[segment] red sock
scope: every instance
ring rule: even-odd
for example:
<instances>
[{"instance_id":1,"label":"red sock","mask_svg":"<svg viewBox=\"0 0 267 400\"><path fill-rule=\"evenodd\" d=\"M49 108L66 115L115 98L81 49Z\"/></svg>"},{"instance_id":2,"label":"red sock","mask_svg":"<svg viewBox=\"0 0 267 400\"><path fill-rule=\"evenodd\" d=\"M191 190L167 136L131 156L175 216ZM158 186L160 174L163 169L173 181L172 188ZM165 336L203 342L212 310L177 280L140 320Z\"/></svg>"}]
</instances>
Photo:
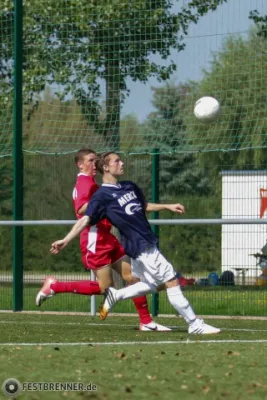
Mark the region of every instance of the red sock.
<instances>
[{"instance_id":1,"label":"red sock","mask_svg":"<svg viewBox=\"0 0 267 400\"><path fill-rule=\"evenodd\" d=\"M150 313L148 309L147 299L146 296L141 296L132 299L135 305L137 311L139 315L140 321L141 323L146 324L147 324L153 321L152 320Z\"/></svg>"},{"instance_id":2,"label":"red sock","mask_svg":"<svg viewBox=\"0 0 267 400\"><path fill-rule=\"evenodd\" d=\"M99 285L100 284L96 281L74 281L70 282L56 282L50 285L50 288L56 293L72 293L86 295L100 295L101 293Z\"/></svg>"}]
</instances>

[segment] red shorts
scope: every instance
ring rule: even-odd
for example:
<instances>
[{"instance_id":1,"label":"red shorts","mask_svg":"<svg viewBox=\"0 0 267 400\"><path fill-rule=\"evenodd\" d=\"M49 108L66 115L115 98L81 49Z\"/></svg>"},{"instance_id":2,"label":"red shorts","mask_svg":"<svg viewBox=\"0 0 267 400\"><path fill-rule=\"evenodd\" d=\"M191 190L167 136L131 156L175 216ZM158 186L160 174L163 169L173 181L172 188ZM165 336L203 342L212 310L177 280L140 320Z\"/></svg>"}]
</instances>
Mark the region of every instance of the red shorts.
<instances>
[{"instance_id":1,"label":"red shorts","mask_svg":"<svg viewBox=\"0 0 267 400\"><path fill-rule=\"evenodd\" d=\"M120 259L125 256L124 250L117 238L111 234L102 239L96 241L96 247L94 251L87 250L87 251L82 257L82 261L86 269L90 269L95 270L102 268L107 265L112 264Z\"/></svg>"}]
</instances>

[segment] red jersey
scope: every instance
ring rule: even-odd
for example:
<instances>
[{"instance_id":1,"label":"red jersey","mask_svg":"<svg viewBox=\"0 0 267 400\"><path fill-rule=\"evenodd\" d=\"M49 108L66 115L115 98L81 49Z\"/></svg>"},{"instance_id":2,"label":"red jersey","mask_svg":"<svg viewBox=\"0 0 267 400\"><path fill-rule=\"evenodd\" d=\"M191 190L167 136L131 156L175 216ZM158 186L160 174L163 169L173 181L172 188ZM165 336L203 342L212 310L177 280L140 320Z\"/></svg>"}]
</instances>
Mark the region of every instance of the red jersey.
<instances>
[{"instance_id":1,"label":"red jersey","mask_svg":"<svg viewBox=\"0 0 267 400\"><path fill-rule=\"evenodd\" d=\"M108 220L104 220L93 226L90 225L83 230L80 235L80 246L83 257L86 255L86 267L95 269L97 265L102 266L111 262L107 257L108 254L120 245L116 238L110 232L112 225ZM72 194L73 203L77 219L80 219L83 215L78 214L79 209L85 204L89 202L94 193L99 189L94 177L79 173Z\"/></svg>"},{"instance_id":2,"label":"red jersey","mask_svg":"<svg viewBox=\"0 0 267 400\"><path fill-rule=\"evenodd\" d=\"M92 196L98 189L99 188L93 177L82 173L78 173L75 185L72 195L74 208L77 219L80 219L83 215L78 214L79 209L84 205L84 204L89 202Z\"/></svg>"}]
</instances>

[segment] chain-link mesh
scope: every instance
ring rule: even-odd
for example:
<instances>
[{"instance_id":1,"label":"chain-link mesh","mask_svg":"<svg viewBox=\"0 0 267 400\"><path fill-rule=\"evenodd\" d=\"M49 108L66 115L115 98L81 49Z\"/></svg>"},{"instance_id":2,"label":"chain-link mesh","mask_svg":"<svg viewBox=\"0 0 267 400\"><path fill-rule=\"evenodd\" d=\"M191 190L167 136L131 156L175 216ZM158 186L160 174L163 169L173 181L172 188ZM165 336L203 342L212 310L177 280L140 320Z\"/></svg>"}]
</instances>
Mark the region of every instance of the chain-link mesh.
<instances>
[{"instance_id":1,"label":"chain-link mesh","mask_svg":"<svg viewBox=\"0 0 267 400\"><path fill-rule=\"evenodd\" d=\"M72 152L88 144L96 150L116 149L126 153L146 153L156 146L160 153L211 151L234 151L248 149L261 149L266 147L266 115L267 46L263 22L259 22L254 10L260 15L266 11L264 2L256 1L252 9L248 8L245 31L236 29L236 21L244 0L238 0L239 8L222 0L198 2L181 1L174 4L166 0L151 1L139 0L134 2L122 1L48 0L34 1L24 1L23 26L23 92L24 110L23 114L24 150L28 152L61 153ZM0 4L1 80L0 99L1 105L0 155L10 154L12 150L12 132L13 70L14 15L13 2L5 0ZM197 99L205 95L215 96L221 104L221 114L219 120L212 124L200 124L193 115L193 106ZM138 93L135 88L140 82L144 84ZM140 113L140 103L147 112ZM224 14L227 6L229 19ZM206 20L204 32L202 20Z\"/></svg>"}]
</instances>

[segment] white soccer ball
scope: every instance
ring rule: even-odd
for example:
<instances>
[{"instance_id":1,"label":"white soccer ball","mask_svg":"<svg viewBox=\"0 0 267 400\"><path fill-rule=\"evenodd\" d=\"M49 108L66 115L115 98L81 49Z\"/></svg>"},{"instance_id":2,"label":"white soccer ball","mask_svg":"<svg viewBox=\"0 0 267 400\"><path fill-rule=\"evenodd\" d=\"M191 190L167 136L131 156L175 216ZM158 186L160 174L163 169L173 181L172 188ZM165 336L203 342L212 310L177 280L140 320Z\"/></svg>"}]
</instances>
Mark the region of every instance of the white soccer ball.
<instances>
[{"instance_id":1,"label":"white soccer ball","mask_svg":"<svg viewBox=\"0 0 267 400\"><path fill-rule=\"evenodd\" d=\"M220 104L217 99L213 97L205 96L196 101L194 108L194 114L197 119L203 122L212 122L216 120L219 116L220 112Z\"/></svg>"}]
</instances>

